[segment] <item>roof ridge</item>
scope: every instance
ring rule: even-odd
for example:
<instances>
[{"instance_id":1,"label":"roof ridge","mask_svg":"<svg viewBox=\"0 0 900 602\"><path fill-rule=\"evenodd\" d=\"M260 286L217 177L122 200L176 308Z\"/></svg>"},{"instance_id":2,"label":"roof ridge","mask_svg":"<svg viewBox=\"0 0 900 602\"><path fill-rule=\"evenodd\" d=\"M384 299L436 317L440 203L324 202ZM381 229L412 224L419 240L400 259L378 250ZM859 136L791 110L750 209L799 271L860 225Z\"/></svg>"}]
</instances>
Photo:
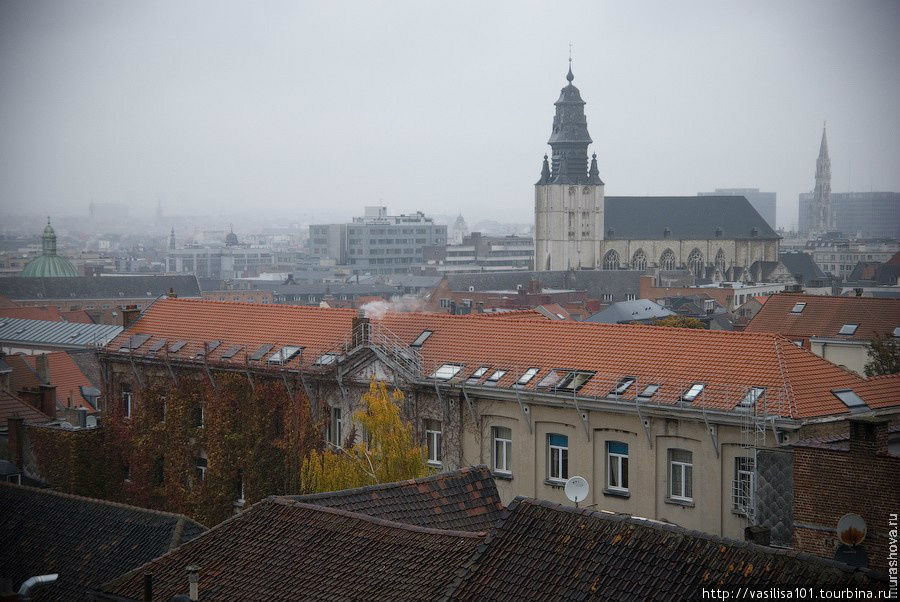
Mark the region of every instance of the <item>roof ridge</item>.
<instances>
[{"instance_id":1,"label":"roof ridge","mask_svg":"<svg viewBox=\"0 0 900 602\"><path fill-rule=\"evenodd\" d=\"M464 538L484 538L488 533L484 531L465 531L433 528L393 521L382 518L338 508L313 504L297 501L285 496L274 496L266 499L278 505L300 508L317 512L322 512L359 520L391 528L398 528L408 531L434 535L440 535Z\"/></svg>"},{"instance_id":2,"label":"roof ridge","mask_svg":"<svg viewBox=\"0 0 900 602\"><path fill-rule=\"evenodd\" d=\"M138 511L171 518L185 519L189 520L202 527L206 528L205 525L183 514L164 511L140 507L119 502L88 497L64 492L49 488L43 488L7 483L0 481L0 486L27 490L36 493L51 495L62 498L90 502L112 507Z\"/></svg>"},{"instance_id":3,"label":"roof ridge","mask_svg":"<svg viewBox=\"0 0 900 602\"><path fill-rule=\"evenodd\" d=\"M228 307L250 307L258 310L264 308L268 308L285 311L320 311L338 313L357 313L357 309L347 308L325 307L305 305L298 305L275 303L269 304L265 304L243 301L224 301L205 298L168 297L160 300L166 303L172 302L202 304L210 304Z\"/></svg>"},{"instance_id":4,"label":"roof ridge","mask_svg":"<svg viewBox=\"0 0 900 602\"><path fill-rule=\"evenodd\" d=\"M440 472L422 477L386 483L379 483L353 488L309 494L272 496L270 497L287 498L299 502L303 502L307 500L326 499L334 498L338 494L345 495L373 491L379 491L435 481L444 480L474 472L487 472L489 477L489 469L485 464L458 468L454 471Z\"/></svg>"}]
</instances>

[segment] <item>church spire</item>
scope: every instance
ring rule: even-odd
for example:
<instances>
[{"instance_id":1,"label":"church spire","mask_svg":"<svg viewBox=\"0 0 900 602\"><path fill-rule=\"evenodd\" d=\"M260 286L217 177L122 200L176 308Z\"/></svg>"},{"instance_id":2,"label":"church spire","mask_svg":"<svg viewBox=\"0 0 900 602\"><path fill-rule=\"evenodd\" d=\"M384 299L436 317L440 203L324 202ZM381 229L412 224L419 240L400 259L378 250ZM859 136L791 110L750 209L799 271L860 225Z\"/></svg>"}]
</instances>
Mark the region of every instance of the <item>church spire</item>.
<instances>
[{"instance_id":1,"label":"church spire","mask_svg":"<svg viewBox=\"0 0 900 602\"><path fill-rule=\"evenodd\" d=\"M827 141L827 121L823 126L819 154L816 162L815 187L813 195L815 216L813 230L815 235L821 236L833 228L831 201L831 166Z\"/></svg>"},{"instance_id":2,"label":"church spire","mask_svg":"<svg viewBox=\"0 0 900 602\"><path fill-rule=\"evenodd\" d=\"M568 83L561 91L559 98L554 104L556 108L551 135L547 143L552 147L551 182L555 184L589 184L587 146L593 142L588 132L584 108L586 103L582 100L579 89L573 85L574 75L572 71L570 55L568 72L566 76Z\"/></svg>"}]
</instances>

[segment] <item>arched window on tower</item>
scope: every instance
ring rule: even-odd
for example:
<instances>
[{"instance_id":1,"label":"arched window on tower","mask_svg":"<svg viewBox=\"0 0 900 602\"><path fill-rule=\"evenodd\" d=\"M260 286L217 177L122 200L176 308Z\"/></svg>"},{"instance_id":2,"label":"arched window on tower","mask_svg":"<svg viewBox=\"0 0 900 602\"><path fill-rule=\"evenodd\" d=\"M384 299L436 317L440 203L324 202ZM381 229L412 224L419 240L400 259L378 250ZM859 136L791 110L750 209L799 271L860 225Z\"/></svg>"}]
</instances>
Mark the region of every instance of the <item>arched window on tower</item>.
<instances>
[{"instance_id":1,"label":"arched window on tower","mask_svg":"<svg viewBox=\"0 0 900 602\"><path fill-rule=\"evenodd\" d=\"M666 270L674 270L676 267L676 258L674 252L670 249L666 249L662 254L660 258L659 265L660 268Z\"/></svg>"},{"instance_id":2,"label":"arched window on tower","mask_svg":"<svg viewBox=\"0 0 900 602\"><path fill-rule=\"evenodd\" d=\"M642 249L638 249L633 255L631 263L632 269L639 270L645 270L647 266L647 259L646 255Z\"/></svg>"},{"instance_id":3,"label":"arched window on tower","mask_svg":"<svg viewBox=\"0 0 900 602\"><path fill-rule=\"evenodd\" d=\"M603 270L615 270L619 269L620 262L620 258L618 253L614 250L610 250L605 254L603 262Z\"/></svg>"},{"instance_id":4,"label":"arched window on tower","mask_svg":"<svg viewBox=\"0 0 900 602\"><path fill-rule=\"evenodd\" d=\"M715 259L715 265L717 269L723 276L726 269L726 262L724 250L720 248L717 252Z\"/></svg>"},{"instance_id":5,"label":"arched window on tower","mask_svg":"<svg viewBox=\"0 0 900 602\"><path fill-rule=\"evenodd\" d=\"M702 278L704 275L704 269L703 256L699 249L694 248L689 255L688 260L688 265L691 272L696 278Z\"/></svg>"}]
</instances>

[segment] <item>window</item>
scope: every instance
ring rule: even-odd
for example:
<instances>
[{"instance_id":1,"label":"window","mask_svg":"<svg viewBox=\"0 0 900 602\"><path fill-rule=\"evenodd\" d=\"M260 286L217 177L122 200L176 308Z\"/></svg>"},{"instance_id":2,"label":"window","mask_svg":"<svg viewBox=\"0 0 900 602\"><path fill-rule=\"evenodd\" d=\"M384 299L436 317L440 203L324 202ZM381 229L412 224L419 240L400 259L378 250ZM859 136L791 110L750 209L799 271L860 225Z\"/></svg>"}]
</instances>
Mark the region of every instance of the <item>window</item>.
<instances>
[{"instance_id":1,"label":"window","mask_svg":"<svg viewBox=\"0 0 900 602\"><path fill-rule=\"evenodd\" d=\"M488 369L487 367L480 367L472 373L472 374L466 381L466 385L473 385L477 384L480 379L484 376Z\"/></svg>"},{"instance_id":2,"label":"window","mask_svg":"<svg viewBox=\"0 0 900 602\"><path fill-rule=\"evenodd\" d=\"M450 307L451 301L449 298L443 298L441 299L440 300L440 307L446 309Z\"/></svg>"},{"instance_id":3,"label":"window","mask_svg":"<svg viewBox=\"0 0 900 602\"><path fill-rule=\"evenodd\" d=\"M607 441L607 488L612 491L624 492L628 492L628 446L626 443L614 441Z\"/></svg>"},{"instance_id":4,"label":"window","mask_svg":"<svg viewBox=\"0 0 900 602\"><path fill-rule=\"evenodd\" d=\"M196 427L204 427L204 409L202 401L199 402L194 411L194 422Z\"/></svg>"},{"instance_id":5,"label":"window","mask_svg":"<svg viewBox=\"0 0 900 602\"><path fill-rule=\"evenodd\" d=\"M900 326L898 326L893 329L893 337L898 338L900 338Z\"/></svg>"},{"instance_id":6,"label":"window","mask_svg":"<svg viewBox=\"0 0 900 602\"><path fill-rule=\"evenodd\" d=\"M552 481L565 482L568 478L568 437L564 435L551 433L547 435L548 449L548 479Z\"/></svg>"},{"instance_id":7,"label":"window","mask_svg":"<svg viewBox=\"0 0 900 602\"><path fill-rule=\"evenodd\" d=\"M660 385L654 384L648 384L643 390L638 397L644 400L648 400L660 389Z\"/></svg>"},{"instance_id":8,"label":"window","mask_svg":"<svg viewBox=\"0 0 900 602\"><path fill-rule=\"evenodd\" d=\"M13 483L17 485L21 485L21 475L19 474L12 474L6 476L6 482L11 483Z\"/></svg>"},{"instance_id":9,"label":"window","mask_svg":"<svg viewBox=\"0 0 900 602\"><path fill-rule=\"evenodd\" d=\"M512 440L511 429L503 427L492 427L493 455L493 471L505 475L511 474L511 462Z\"/></svg>"},{"instance_id":10,"label":"window","mask_svg":"<svg viewBox=\"0 0 900 602\"><path fill-rule=\"evenodd\" d=\"M452 378L461 370L462 366L453 364L443 364L429 377L440 380L449 380Z\"/></svg>"},{"instance_id":11,"label":"window","mask_svg":"<svg viewBox=\"0 0 900 602\"><path fill-rule=\"evenodd\" d=\"M579 390L594 374L594 372L588 372L572 371L563 378L556 387L557 390L570 391L574 392Z\"/></svg>"},{"instance_id":12,"label":"window","mask_svg":"<svg viewBox=\"0 0 900 602\"><path fill-rule=\"evenodd\" d=\"M423 331L411 345L413 347L421 347L428 338L433 332L429 330Z\"/></svg>"},{"instance_id":13,"label":"window","mask_svg":"<svg viewBox=\"0 0 900 602\"><path fill-rule=\"evenodd\" d=\"M669 457L669 496L671 500L685 501L689 502L693 501L692 488L692 452L680 449L670 449L668 453Z\"/></svg>"},{"instance_id":14,"label":"window","mask_svg":"<svg viewBox=\"0 0 900 602\"><path fill-rule=\"evenodd\" d=\"M608 293L602 293L601 298L602 302L607 303L611 303L613 300L613 295Z\"/></svg>"},{"instance_id":15,"label":"window","mask_svg":"<svg viewBox=\"0 0 900 602\"><path fill-rule=\"evenodd\" d=\"M615 270L619 269L620 263L620 257L618 253L614 250L610 250L605 254L603 261L603 270Z\"/></svg>"},{"instance_id":16,"label":"window","mask_svg":"<svg viewBox=\"0 0 900 602\"><path fill-rule=\"evenodd\" d=\"M516 386L520 387L524 386L530 382L538 372L540 370L537 368L529 368L522 375L516 382Z\"/></svg>"},{"instance_id":17,"label":"window","mask_svg":"<svg viewBox=\"0 0 900 602\"><path fill-rule=\"evenodd\" d=\"M281 349L273 353L268 359L268 363L275 364L285 364L291 360L294 356L300 352L303 348L302 346L283 346Z\"/></svg>"},{"instance_id":18,"label":"window","mask_svg":"<svg viewBox=\"0 0 900 602\"><path fill-rule=\"evenodd\" d=\"M432 420L425 420L425 429L427 453L427 464L434 466L441 466L442 460L442 433L440 421Z\"/></svg>"},{"instance_id":19,"label":"window","mask_svg":"<svg viewBox=\"0 0 900 602\"><path fill-rule=\"evenodd\" d=\"M735 468L733 484L733 509L738 512L744 514L750 514L753 508L754 481L755 477L754 464L754 458L750 457L735 457Z\"/></svg>"},{"instance_id":20,"label":"window","mask_svg":"<svg viewBox=\"0 0 900 602\"><path fill-rule=\"evenodd\" d=\"M795 314L801 314L804 309L807 303L803 302L799 302L794 305L790 311L790 313Z\"/></svg>"},{"instance_id":21,"label":"window","mask_svg":"<svg viewBox=\"0 0 900 602\"><path fill-rule=\"evenodd\" d=\"M122 384L122 395L123 417L130 418L132 414L132 393L130 385L126 384Z\"/></svg>"},{"instance_id":22,"label":"window","mask_svg":"<svg viewBox=\"0 0 900 602\"><path fill-rule=\"evenodd\" d=\"M540 388L552 387L560 380L560 376L558 372L554 370L552 370L538 383L537 387Z\"/></svg>"},{"instance_id":23,"label":"window","mask_svg":"<svg viewBox=\"0 0 900 602\"><path fill-rule=\"evenodd\" d=\"M858 324L854 324L844 324L840 329L838 334L843 335L854 335L858 327Z\"/></svg>"},{"instance_id":24,"label":"window","mask_svg":"<svg viewBox=\"0 0 900 602\"><path fill-rule=\"evenodd\" d=\"M645 270L647 266L647 259L646 255L641 248L635 252L632 258L632 268L636 270Z\"/></svg>"},{"instance_id":25,"label":"window","mask_svg":"<svg viewBox=\"0 0 900 602\"><path fill-rule=\"evenodd\" d=\"M330 413L330 420L327 431L327 439L329 443L336 447L341 447L342 443L342 412L340 407L332 407Z\"/></svg>"},{"instance_id":26,"label":"window","mask_svg":"<svg viewBox=\"0 0 900 602\"><path fill-rule=\"evenodd\" d=\"M626 296L626 301L633 301L637 299L637 295L633 293L627 293Z\"/></svg>"},{"instance_id":27,"label":"window","mask_svg":"<svg viewBox=\"0 0 900 602\"><path fill-rule=\"evenodd\" d=\"M497 386L497 384L504 375L506 374L507 370L495 370L488 378L484 383L485 386Z\"/></svg>"},{"instance_id":28,"label":"window","mask_svg":"<svg viewBox=\"0 0 900 602\"><path fill-rule=\"evenodd\" d=\"M615 388L609 393L615 396L619 396L623 394L634 384L636 379L633 377L623 377L619 382Z\"/></svg>"},{"instance_id":29,"label":"window","mask_svg":"<svg viewBox=\"0 0 900 602\"><path fill-rule=\"evenodd\" d=\"M858 412L865 411L869 409L867 405L853 390L847 389L843 389L841 390L833 390L832 393L846 405L851 412Z\"/></svg>"},{"instance_id":30,"label":"window","mask_svg":"<svg viewBox=\"0 0 900 602\"><path fill-rule=\"evenodd\" d=\"M693 402L697 397L704 389L705 385L701 383L695 383L682 395L681 399L682 401Z\"/></svg>"},{"instance_id":31,"label":"window","mask_svg":"<svg viewBox=\"0 0 900 602\"><path fill-rule=\"evenodd\" d=\"M205 480L205 476L208 468L208 459L199 456L196 460L196 473L197 483L201 482Z\"/></svg>"},{"instance_id":32,"label":"window","mask_svg":"<svg viewBox=\"0 0 900 602\"><path fill-rule=\"evenodd\" d=\"M338 355L331 353L325 353L316 360L314 364L319 366L323 366L332 364L336 362Z\"/></svg>"},{"instance_id":33,"label":"window","mask_svg":"<svg viewBox=\"0 0 900 602\"><path fill-rule=\"evenodd\" d=\"M754 408L759 399L764 396L766 389L763 387L751 387L742 399L739 405L743 408Z\"/></svg>"}]
</instances>

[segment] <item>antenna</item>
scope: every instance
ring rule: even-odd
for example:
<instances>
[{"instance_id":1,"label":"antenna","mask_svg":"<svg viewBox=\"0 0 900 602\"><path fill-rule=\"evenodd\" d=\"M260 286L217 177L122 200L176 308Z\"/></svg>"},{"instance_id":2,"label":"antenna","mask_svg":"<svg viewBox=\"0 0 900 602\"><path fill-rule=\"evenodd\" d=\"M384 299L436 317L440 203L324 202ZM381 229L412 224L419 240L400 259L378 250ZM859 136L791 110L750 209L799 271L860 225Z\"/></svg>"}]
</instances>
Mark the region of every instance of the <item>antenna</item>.
<instances>
[{"instance_id":1,"label":"antenna","mask_svg":"<svg viewBox=\"0 0 900 602\"><path fill-rule=\"evenodd\" d=\"M578 507L578 503L586 499L589 491L589 484L582 476L573 476L566 481L564 490L568 499L576 504L576 508Z\"/></svg>"},{"instance_id":2,"label":"antenna","mask_svg":"<svg viewBox=\"0 0 900 602\"><path fill-rule=\"evenodd\" d=\"M867 533L867 527L863 518L857 514L849 513L842 516L838 521L836 530L839 538L843 544L853 547L858 545L864 540Z\"/></svg>"}]
</instances>

